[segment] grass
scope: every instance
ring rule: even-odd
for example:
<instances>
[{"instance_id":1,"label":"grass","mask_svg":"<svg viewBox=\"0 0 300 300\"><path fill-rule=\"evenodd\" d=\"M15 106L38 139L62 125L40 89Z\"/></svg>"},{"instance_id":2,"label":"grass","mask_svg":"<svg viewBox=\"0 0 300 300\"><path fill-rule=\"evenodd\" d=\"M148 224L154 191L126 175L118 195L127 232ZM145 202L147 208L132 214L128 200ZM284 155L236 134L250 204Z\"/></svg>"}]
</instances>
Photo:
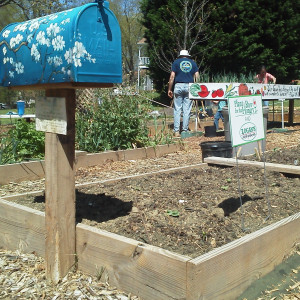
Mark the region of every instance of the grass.
<instances>
[{"instance_id":1,"label":"grass","mask_svg":"<svg viewBox=\"0 0 300 300\"><path fill-rule=\"evenodd\" d=\"M15 124L15 122L19 119L17 118L11 118L13 119L7 118L9 119L0 119L0 125L8 125ZM16 108L14 109L1 109L0 111L0 115L5 115L9 112L17 113L17 109ZM35 114L35 108L25 108L25 114Z\"/></svg>"},{"instance_id":2,"label":"grass","mask_svg":"<svg viewBox=\"0 0 300 300\"><path fill-rule=\"evenodd\" d=\"M279 112L281 112L281 101L274 101L274 111ZM300 110L300 99L295 99L294 104L294 109L296 110ZM283 106L285 111L287 111L289 107L289 100L288 102L287 100L283 102ZM272 110L273 108L273 101L269 101L269 109Z\"/></svg>"}]
</instances>

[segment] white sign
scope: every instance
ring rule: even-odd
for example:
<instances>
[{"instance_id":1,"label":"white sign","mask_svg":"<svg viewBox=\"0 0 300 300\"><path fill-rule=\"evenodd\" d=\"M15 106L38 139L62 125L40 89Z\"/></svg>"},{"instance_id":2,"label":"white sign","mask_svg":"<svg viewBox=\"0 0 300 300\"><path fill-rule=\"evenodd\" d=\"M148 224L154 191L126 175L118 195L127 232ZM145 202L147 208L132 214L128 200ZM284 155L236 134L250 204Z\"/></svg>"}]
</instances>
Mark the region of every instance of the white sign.
<instances>
[{"instance_id":1,"label":"white sign","mask_svg":"<svg viewBox=\"0 0 300 300\"><path fill-rule=\"evenodd\" d=\"M65 135L67 134L67 124L66 103L65 98L46 97L44 98L39 98L36 102L36 130L41 131L48 132Z\"/></svg>"},{"instance_id":2,"label":"white sign","mask_svg":"<svg viewBox=\"0 0 300 300\"><path fill-rule=\"evenodd\" d=\"M190 83L189 86L189 99L210 100L221 100L233 96L261 95L263 100L291 99L300 99L300 85L261 84L255 83Z\"/></svg>"},{"instance_id":3,"label":"white sign","mask_svg":"<svg viewBox=\"0 0 300 300\"><path fill-rule=\"evenodd\" d=\"M265 133L264 128L263 117L262 98L260 94L255 96L246 96L228 97L228 109L230 126L230 130L232 145L234 147L238 146L252 142L261 140L265 138Z\"/></svg>"}]
</instances>

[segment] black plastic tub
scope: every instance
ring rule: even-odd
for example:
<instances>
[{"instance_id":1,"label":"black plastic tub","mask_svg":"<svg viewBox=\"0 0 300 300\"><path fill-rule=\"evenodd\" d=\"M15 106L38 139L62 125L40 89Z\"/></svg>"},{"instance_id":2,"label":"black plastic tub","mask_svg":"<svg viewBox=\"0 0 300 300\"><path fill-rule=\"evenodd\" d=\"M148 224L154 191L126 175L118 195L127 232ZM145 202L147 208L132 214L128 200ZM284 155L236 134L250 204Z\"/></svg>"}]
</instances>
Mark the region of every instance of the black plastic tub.
<instances>
[{"instance_id":1,"label":"black plastic tub","mask_svg":"<svg viewBox=\"0 0 300 300\"><path fill-rule=\"evenodd\" d=\"M217 157L232 158L232 149L231 142L229 141L207 141L209 142L204 142L200 143L201 148L202 152L202 161L204 161L204 158L213 156Z\"/></svg>"},{"instance_id":2,"label":"black plastic tub","mask_svg":"<svg viewBox=\"0 0 300 300\"><path fill-rule=\"evenodd\" d=\"M206 126L204 127L205 131L205 136L208 137L216 137L216 128L213 124L213 126Z\"/></svg>"}]
</instances>

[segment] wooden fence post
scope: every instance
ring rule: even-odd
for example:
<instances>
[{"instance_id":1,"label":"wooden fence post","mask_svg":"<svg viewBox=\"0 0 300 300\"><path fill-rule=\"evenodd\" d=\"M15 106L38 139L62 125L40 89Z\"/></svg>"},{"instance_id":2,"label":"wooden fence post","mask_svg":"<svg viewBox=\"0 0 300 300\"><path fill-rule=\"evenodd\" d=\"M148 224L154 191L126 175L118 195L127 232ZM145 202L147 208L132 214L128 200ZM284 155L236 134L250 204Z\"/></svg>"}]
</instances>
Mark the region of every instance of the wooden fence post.
<instances>
[{"instance_id":1,"label":"wooden fence post","mask_svg":"<svg viewBox=\"0 0 300 300\"><path fill-rule=\"evenodd\" d=\"M46 132L45 147L45 199L46 245L45 249L46 271L47 277L50 282L57 283L68 272L75 262L75 177L74 173L75 151L75 89L46 89L46 97L62 97L66 99L67 129L67 135L51 133Z\"/></svg>"},{"instance_id":2,"label":"wooden fence post","mask_svg":"<svg viewBox=\"0 0 300 300\"><path fill-rule=\"evenodd\" d=\"M289 126L293 126L294 120L294 99L289 99L289 109L288 120L288 124Z\"/></svg>"}]
</instances>

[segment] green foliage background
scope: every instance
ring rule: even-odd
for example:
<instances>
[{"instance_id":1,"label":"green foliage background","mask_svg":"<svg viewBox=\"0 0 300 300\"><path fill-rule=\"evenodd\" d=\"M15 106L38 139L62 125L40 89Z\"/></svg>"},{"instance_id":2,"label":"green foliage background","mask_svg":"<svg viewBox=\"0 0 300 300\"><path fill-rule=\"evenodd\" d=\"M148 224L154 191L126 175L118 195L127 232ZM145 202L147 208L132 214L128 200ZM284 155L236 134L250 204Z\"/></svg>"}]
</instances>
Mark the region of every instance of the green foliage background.
<instances>
[{"instance_id":1,"label":"green foliage background","mask_svg":"<svg viewBox=\"0 0 300 300\"><path fill-rule=\"evenodd\" d=\"M262 64L265 65L268 71L274 75L277 79L277 83L288 83L293 79L300 78L299 68L300 24L300 2L288 0L240 0L230 1L226 0L224 1L211 1L208 8L210 12L208 31L210 38L207 44L208 50L205 56L207 65L212 73L223 71L241 73L246 73L251 71L258 72Z\"/></svg>"},{"instance_id":2,"label":"green foliage background","mask_svg":"<svg viewBox=\"0 0 300 300\"><path fill-rule=\"evenodd\" d=\"M93 105L81 107L76 114L76 143L78 149L90 152L96 152L100 151L125 149L145 146L149 144L148 131L147 125L149 106L147 102L140 101L137 97L123 96L112 98L101 96L101 105Z\"/></svg>"},{"instance_id":3,"label":"green foliage background","mask_svg":"<svg viewBox=\"0 0 300 300\"><path fill-rule=\"evenodd\" d=\"M0 164L5 164L18 162L23 161L26 159L43 159L45 150L44 132L40 132L35 130L35 123L29 123L22 119L16 122L14 127L8 131L8 133L1 135L0 144Z\"/></svg>"},{"instance_id":4,"label":"green foliage background","mask_svg":"<svg viewBox=\"0 0 300 300\"><path fill-rule=\"evenodd\" d=\"M205 13L209 15L204 32L206 37L201 44L194 47L191 53L200 67L200 72L209 72L213 77L219 73L228 73L247 74L251 72L258 72L261 65L266 65L268 71L277 78L277 83L288 83L293 79L300 78L299 68L300 24L300 2L291 0L229 0L216 1L212 0L207 3ZM166 23L176 26L169 10L181 12L182 0L142 0L143 24L146 28L145 36L149 44L150 69L154 80L155 87L159 90L166 90L169 76L168 72L162 70L156 58L156 49L160 47L167 61L174 56L174 53L178 53L178 45L175 38ZM188 1L189 5L195 5L203 0L183 0L183 2ZM192 47L193 40L189 40L186 49Z\"/></svg>"}]
</instances>

